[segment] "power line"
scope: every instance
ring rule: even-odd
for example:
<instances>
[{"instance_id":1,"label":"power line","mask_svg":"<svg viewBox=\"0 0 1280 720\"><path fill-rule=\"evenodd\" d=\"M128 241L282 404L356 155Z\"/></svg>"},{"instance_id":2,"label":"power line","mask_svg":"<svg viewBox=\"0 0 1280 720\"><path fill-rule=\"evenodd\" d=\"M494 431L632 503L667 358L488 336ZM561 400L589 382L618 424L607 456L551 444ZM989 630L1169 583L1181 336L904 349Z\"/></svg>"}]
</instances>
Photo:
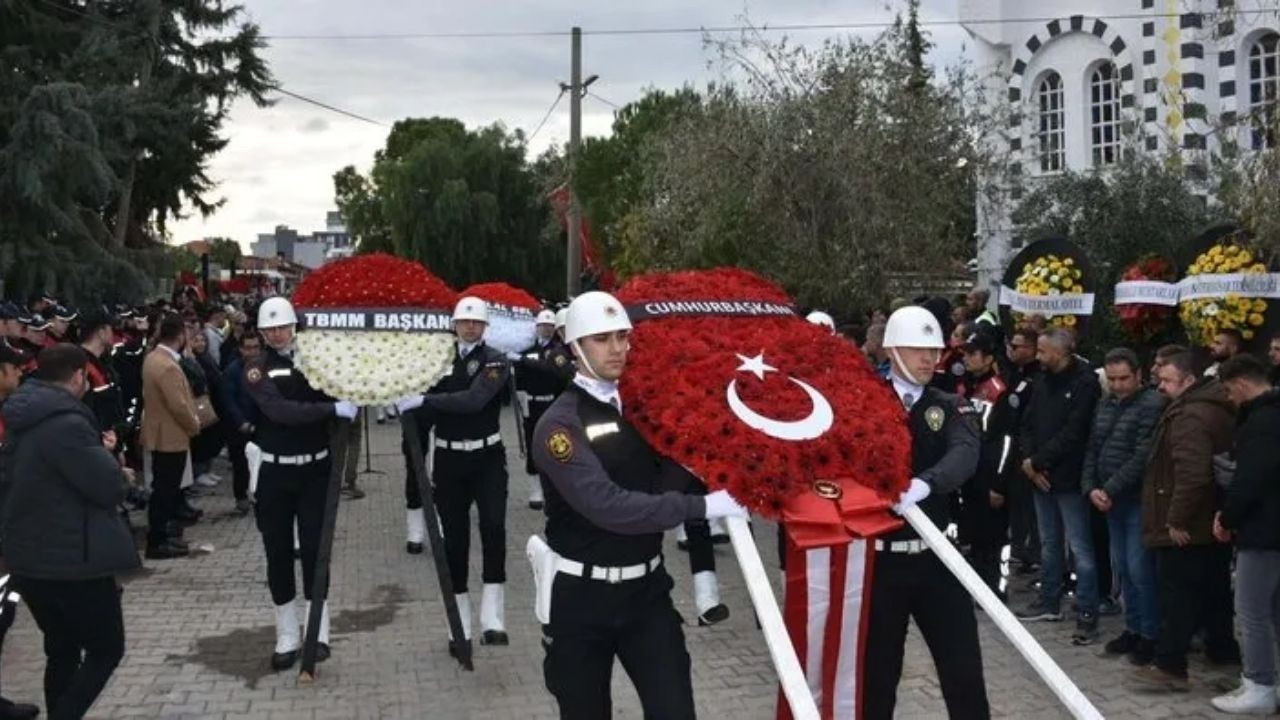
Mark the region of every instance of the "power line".
<instances>
[{"instance_id":1,"label":"power line","mask_svg":"<svg viewBox=\"0 0 1280 720\"><path fill-rule=\"evenodd\" d=\"M533 140L543 128L565 94L565 90L562 89L548 109L540 122L526 140L526 144L531 144Z\"/></svg>"},{"instance_id":2,"label":"power line","mask_svg":"<svg viewBox=\"0 0 1280 720\"><path fill-rule=\"evenodd\" d=\"M621 110L621 106L589 90L586 95L616 110Z\"/></svg>"},{"instance_id":3,"label":"power line","mask_svg":"<svg viewBox=\"0 0 1280 720\"><path fill-rule=\"evenodd\" d=\"M275 86L271 89L279 93L295 99L341 115L380 127L391 127L385 123L340 108L302 95L285 89L279 86Z\"/></svg>"},{"instance_id":4,"label":"power line","mask_svg":"<svg viewBox=\"0 0 1280 720\"><path fill-rule=\"evenodd\" d=\"M51 0L36 0L34 1L49 8L71 13L106 28L115 30L123 34L133 35L150 40L150 35L141 29L131 27L71 6L61 5ZM354 119L378 126L391 127L387 124L309 97L290 91L279 85L273 85L270 89L281 94L326 110Z\"/></svg>"},{"instance_id":5,"label":"power line","mask_svg":"<svg viewBox=\"0 0 1280 720\"><path fill-rule=\"evenodd\" d=\"M856 30L886 29L894 26L897 21L864 21L836 23L803 23L768 25L681 26L642 28L610 28L582 31L582 35L605 36L627 36L736 33L747 31L772 32ZM292 34L264 35L262 39L273 41L307 41L316 40L339 41L437 39L505 39L567 37L572 33L568 30L523 30L519 31L488 31L372 33ZM1058 16L1043 17L936 20L919 21L922 27L941 27L1046 23L1064 18ZM1180 13L1130 13L1107 15L1086 15L1085 18L1108 21L1157 18L1176 19L1184 15ZM1257 9L1239 9L1232 11L1235 16L1274 14L1277 10Z\"/></svg>"}]
</instances>

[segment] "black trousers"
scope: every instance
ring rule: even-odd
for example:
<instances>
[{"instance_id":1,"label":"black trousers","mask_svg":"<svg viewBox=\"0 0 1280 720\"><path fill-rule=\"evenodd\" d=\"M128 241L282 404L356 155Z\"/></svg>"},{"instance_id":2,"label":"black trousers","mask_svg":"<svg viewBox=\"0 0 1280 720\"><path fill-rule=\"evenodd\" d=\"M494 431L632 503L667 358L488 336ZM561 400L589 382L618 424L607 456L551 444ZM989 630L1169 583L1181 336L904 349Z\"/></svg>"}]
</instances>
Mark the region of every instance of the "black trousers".
<instances>
[{"instance_id":1,"label":"black trousers","mask_svg":"<svg viewBox=\"0 0 1280 720\"><path fill-rule=\"evenodd\" d=\"M681 620L670 599L671 580L663 568L644 578L613 584L561 574L554 579L550 624L544 627L544 676L547 688L558 702L561 720L596 720L613 717L610 685L615 656L620 662L636 688L646 720L685 720L695 718L689 656L686 649Z\"/></svg>"},{"instance_id":2,"label":"black trousers","mask_svg":"<svg viewBox=\"0 0 1280 720\"><path fill-rule=\"evenodd\" d=\"M524 418L523 429L525 434L526 460L526 473L531 476L538 476L538 471L534 465L532 447L534 430L539 420L552 403L547 403L530 400L528 404L529 415Z\"/></svg>"},{"instance_id":3,"label":"black trousers","mask_svg":"<svg viewBox=\"0 0 1280 720\"><path fill-rule=\"evenodd\" d=\"M0 650L2 650L4 640L8 631L12 626L17 614L18 604L8 593L5 593L2 601L0 601Z\"/></svg>"},{"instance_id":4,"label":"black trousers","mask_svg":"<svg viewBox=\"0 0 1280 720\"><path fill-rule=\"evenodd\" d=\"M245 451L249 438L238 430L229 430L227 444L229 457L232 467L232 484L234 499L239 500L248 499L248 492L250 475L248 462Z\"/></svg>"},{"instance_id":5,"label":"black trousers","mask_svg":"<svg viewBox=\"0 0 1280 720\"><path fill-rule=\"evenodd\" d=\"M1239 653L1233 630L1233 597L1230 582L1231 546L1216 544L1161 548L1155 550L1160 618L1160 628L1154 662L1161 670L1184 677L1187 672L1187 653L1191 639L1198 628L1203 627L1207 654L1211 657L1231 657Z\"/></svg>"},{"instance_id":6,"label":"black trousers","mask_svg":"<svg viewBox=\"0 0 1280 720\"><path fill-rule=\"evenodd\" d=\"M175 518L181 499L180 487L185 470L188 452L151 451L152 491L148 504L148 545L153 547L164 543L168 538L168 526Z\"/></svg>"},{"instance_id":7,"label":"black trousers","mask_svg":"<svg viewBox=\"0 0 1280 720\"><path fill-rule=\"evenodd\" d=\"M45 701L50 720L78 720L85 715L103 689L124 655L125 640L120 588L113 577L73 581L56 581L17 577L14 584L22 595L43 635L46 664L44 676Z\"/></svg>"},{"instance_id":8,"label":"black trousers","mask_svg":"<svg viewBox=\"0 0 1280 720\"><path fill-rule=\"evenodd\" d=\"M929 552L912 555L876 552L864 666L864 720L889 720L894 716L897 688L901 674L909 618L914 618L933 658L949 716L966 720L980 720L990 717L973 601L967 592L934 554Z\"/></svg>"},{"instance_id":9,"label":"black trousers","mask_svg":"<svg viewBox=\"0 0 1280 720\"><path fill-rule=\"evenodd\" d=\"M504 447L500 444L479 451L463 452L436 448L432 476L434 484L434 501L440 520L454 593L467 592L471 507L476 506L482 552L482 579L485 584L505 582L506 533L505 522L508 482ZM416 506L421 507L420 497Z\"/></svg>"},{"instance_id":10,"label":"black trousers","mask_svg":"<svg viewBox=\"0 0 1280 720\"><path fill-rule=\"evenodd\" d=\"M293 534L295 518L297 523L305 598L311 600L331 462L331 457L301 466L277 464L263 461L255 494L257 526L262 534L267 563L269 589L275 606L287 603L296 598Z\"/></svg>"},{"instance_id":11,"label":"black trousers","mask_svg":"<svg viewBox=\"0 0 1280 720\"><path fill-rule=\"evenodd\" d=\"M716 571L714 552L714 546L711 540L709 524L705 519L688 520L684 526L687 538L691 572L693 574L705 571Z\"/></svg>"},{"instance_id":12,"label":"black trousers","mask_svg":"<svg viewBox=\"0 0 1280 720\"><path fill-rule=\"evenodd\" d=\"M1005 474L1007 478L1008 490L1007 504L1009 519L1011 557L1023 562L1039 563L1041 555L1040 543L1037 518L1034 505L1034 489L1030 480L1019 469L1023 459L1019 452L1011 452L1006 460Z\"/></svg>"}]
</instances>

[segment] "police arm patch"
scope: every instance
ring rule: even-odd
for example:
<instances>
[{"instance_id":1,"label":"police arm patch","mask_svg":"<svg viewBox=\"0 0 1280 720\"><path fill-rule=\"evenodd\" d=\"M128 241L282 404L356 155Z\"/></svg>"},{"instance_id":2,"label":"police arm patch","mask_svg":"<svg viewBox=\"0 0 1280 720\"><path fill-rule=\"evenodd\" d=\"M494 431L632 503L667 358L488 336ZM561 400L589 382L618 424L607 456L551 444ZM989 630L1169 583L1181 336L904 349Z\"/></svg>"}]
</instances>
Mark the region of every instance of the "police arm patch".
<instances>
[{"instance_id":1,"label":"police arm patch","mask_svg":"<svg viewBox=\"0 0 1280 720\"><path fill-rule=\"evenodd\" d=\"M251 367L246 374L246 379L251 383L256 383L260 382L263 376L261 370L256 367Z\"/></svg>"},{"instance_id":2,"label":"police arm patch","mask_svg":"<svg viewBox=\"0 0 1280 720\"><path fill-rule=\"evenodd\" d=\"M546 444L549 453L553 459L561 463L566 463L570 461L574 454L574 444L567 430L561 429L556 429L547 437Z\"/></svg>"}]
</instances>

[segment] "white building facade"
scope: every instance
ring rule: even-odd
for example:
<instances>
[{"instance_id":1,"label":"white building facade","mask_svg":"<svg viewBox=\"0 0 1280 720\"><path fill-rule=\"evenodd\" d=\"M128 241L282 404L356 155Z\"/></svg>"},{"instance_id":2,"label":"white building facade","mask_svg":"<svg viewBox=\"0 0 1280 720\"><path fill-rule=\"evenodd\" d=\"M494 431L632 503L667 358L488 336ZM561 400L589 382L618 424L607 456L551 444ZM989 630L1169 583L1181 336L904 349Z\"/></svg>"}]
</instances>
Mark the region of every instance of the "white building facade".
<instances>
[{"instance_id":1,"label":"white building facade","mask_svg":"<svg viewBox=\"0 0 1280 720\"><path fill-rule=\"evenodd\" d=\"M989 105L1008 110L1008 126L992 151L1008 160L1008 179L1001 184L1005 191L979 198L978 259L979 283L997 290L1000 276L1015 250L1009 213L1023 190L1040 178L1067 171L1085 171L1113 164L1127 152L1163 153L1179 149L1192 180L1206 166L1209 156L1230 143L1247 152L1278 141L1263 129L1280 96L1280 0L1057 0L1033 3L1026 0L960 0L960 20L974 41L971 55Z\"/></svg>"}]
</instances>

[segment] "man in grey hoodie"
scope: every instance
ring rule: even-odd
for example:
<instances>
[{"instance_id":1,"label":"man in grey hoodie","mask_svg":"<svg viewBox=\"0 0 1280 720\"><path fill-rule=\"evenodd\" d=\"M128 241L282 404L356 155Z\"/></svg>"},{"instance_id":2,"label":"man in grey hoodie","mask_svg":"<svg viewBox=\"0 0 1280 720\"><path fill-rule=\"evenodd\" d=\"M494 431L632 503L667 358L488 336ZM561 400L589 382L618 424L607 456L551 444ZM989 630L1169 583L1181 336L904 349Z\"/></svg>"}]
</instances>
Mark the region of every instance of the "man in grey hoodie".
<instances>
[{"instance_id":1,"label":"man in grey hoodie","mask_svg":"<svg viewBox=\"0 0 1280 720\"><path fill-rule=\"evenodd\" d=\"M106 448L92 412L81 400L86 387L86 356L77 345L59 344L40 351L37 372L6 401L2 411L7 437L3 459L8 490L3 510L4 554L14 581L43 634L46 657L45 694L50 719L82 718L105 686L124 654L124 633L120 594L115 575L140 566L133 540L115 508L125 497L125 480L119 464Z\"/></svg>"}]
</instances>

